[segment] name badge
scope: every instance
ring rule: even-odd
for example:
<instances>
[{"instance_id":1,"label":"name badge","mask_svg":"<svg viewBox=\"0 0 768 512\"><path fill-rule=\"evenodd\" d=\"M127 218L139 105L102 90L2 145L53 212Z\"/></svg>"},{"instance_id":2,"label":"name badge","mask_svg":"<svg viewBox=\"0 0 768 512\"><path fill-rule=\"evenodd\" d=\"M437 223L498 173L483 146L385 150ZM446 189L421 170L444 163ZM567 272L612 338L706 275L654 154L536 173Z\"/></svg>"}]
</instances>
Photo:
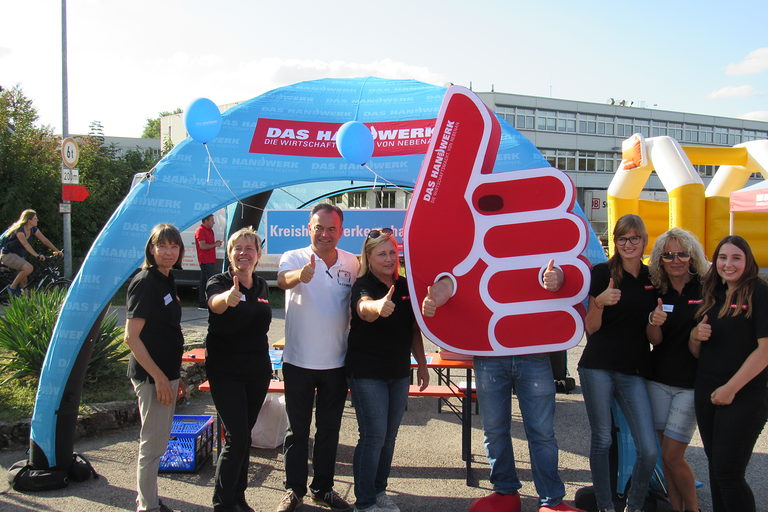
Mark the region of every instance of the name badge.
<instances>
[{"instance_id":1,"label":"name badge","mask_svg":"<svg viewBox=\"0 0 768 512\"><path fill-rule=\"evenodd\" d=\"M703 303L703 299L692 299L688 301L688 304L701 304Z\"/></svg>"},{"instance_id":2,"label":"name badge","mask_svg":"<svg viewBox=\"0 0 768 512\"><path fill-rule=\"evenodd\" d=\"M654 289L654 286L652 285L644 285L644 290L649 291Z\"/></svg>"},{"instance_id":3,"label":"name badge","mask_svg":"<svg viewBox=\"0 0 768 512\"><path fill-rule=\"evenodd\" d=\"M665 312L670 313L674 311L674 305L672 304L663 304L662 307L662 311Z\"/></svg>"},{"instance_id":4,"label":"name badge","mask_svg":"<svg viewBox=\"0 0 768 512\"><path fill-rule=\"evenodd\" d=\"M339 270L337 280L338 284L344 286L351 287L352 276L350 272L345 270Z\"/></svg>"},{"instance_id":5,"label":"name badge","mask_svg":"<svg viewBox=\"0 0 768 512\"><path fill-rule=\"evenodd\" d=\"M246 300L246 296L244 295L242 295L239 300L243 302L247 301Z\"/></svg>"},{"instance_id":6,"label":"name badge","mask_svg":"<svg viewBox=\"0 0 768 512\"><path fill-rule=\"evenodd\" d=\"M172 302L174 300L169 292L163 299L164 301L164 305L166 305L166 306Z\"/></svg>"}]
</instances>

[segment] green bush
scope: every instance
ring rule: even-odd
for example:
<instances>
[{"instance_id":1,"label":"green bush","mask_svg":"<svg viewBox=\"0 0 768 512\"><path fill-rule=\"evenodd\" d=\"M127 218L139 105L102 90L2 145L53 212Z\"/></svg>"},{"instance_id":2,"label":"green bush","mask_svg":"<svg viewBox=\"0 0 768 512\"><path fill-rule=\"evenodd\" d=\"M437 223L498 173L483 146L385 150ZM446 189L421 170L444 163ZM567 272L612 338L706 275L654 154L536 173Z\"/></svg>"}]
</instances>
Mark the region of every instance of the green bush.
<instances>
[{"instance_id":1,"label":"green bush","mask_svg":"<svg viewBox=\"0 0 768 512\"><path fill-rule=\"evenodd\" d=\"M31 377L36 381L39 376L57 317L66 293L65 289L52 289L31 292L27 295L12 299L0 320L0 375L4 383L10 380ZM115 313L106 316L101 325L86 375L86 380L93 381L113 374L122 367L119 362L129 354L129 350L123 343L123 328L118 326Z\"/></svg>"}]
</instances>

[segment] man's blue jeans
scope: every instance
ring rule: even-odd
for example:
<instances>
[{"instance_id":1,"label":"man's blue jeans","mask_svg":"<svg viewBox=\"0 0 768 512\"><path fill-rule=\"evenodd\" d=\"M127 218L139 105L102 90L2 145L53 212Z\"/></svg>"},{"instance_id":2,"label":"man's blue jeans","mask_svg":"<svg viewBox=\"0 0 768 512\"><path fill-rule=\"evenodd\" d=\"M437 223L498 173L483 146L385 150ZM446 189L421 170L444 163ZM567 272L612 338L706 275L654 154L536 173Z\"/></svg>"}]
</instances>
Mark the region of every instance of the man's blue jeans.
<instances>
[{"instance_id":1,"label":"man's blue jeans","mask_svg":"<svg viewBox=\"0 0 768 512\"><path fill-rule=\"evenodd\" d=\"M580 382L591 431L590 464L598 509L614 509L610 479L609 453L612 442L612 425L611 404L615 398L628 423L637 451L637 457L632 473L630 490L627 494L627 509L632 510L642 510L657 457L656 433L653 426L652 411L644 379L639 376L606 370L579 368Z\"/></svg>"},{"instance_id":2,"label":"man's blue jeans","mask_svg":"<svg viewBox=\"0 0 768 512\"><path fill-rule=\"evenodd\" d=\"M517 476L511 437L511 396L514 388L517 394L530 454L533 478L538 495L540 505L558 505L565 495L564 485L558 474L558 448L554 433L555 386L548 353L527 355L491 357L479 356L474 357L474 367L476 374L477 392L484 431L486 452L491 468L490 480L496 493L515 494L522 486Z\"/></svg>"},{"instance_id":3,"label":"man's blue jeans","mask_svg":"<svg viewBox=\"0 0 768 512\"><path fill-rule=\"evenodd\" d=\"M354 452L353 463L354 485L357 509L365 509L375 504L377 495L385 492L392 462L397 434L407 402L409 381L408 377L396 379L377 379L348 377L348 381L357 418L359 434L359 440Z\"/></svg>"}]
</instances>

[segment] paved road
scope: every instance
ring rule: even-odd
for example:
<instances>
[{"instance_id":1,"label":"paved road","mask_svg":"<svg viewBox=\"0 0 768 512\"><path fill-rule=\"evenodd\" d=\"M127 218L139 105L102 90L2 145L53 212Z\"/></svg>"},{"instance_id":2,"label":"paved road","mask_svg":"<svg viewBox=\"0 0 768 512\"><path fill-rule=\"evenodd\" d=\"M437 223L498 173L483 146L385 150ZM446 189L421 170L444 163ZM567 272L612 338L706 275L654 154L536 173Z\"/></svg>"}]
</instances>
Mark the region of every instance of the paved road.
<instances>
[{"instance_id":1,"label":"paved road","mask_svg":"<svg viewBox=\"0 0 768 512\"><path fill-rule=\"evenodd\" d=\"M389 489L403 511L465 512L472 500L489 492L488 465L484 455L479 417L473 415L472 451L475 486L467 487L464 481L464 465L460 457L460 421L450 412L437 413L435 398L411 398L400 430ZM134 467L137 448L138 427L132 427L106 433L101 437L81 440L76 443L75 450L84 453L102 476L98 480L72 484L67 489L27 495L10 490L0 495L0 508L3 512L42 511L79 512L132 510L135 497ZM557 394L556 432L559 441L561 474L566 484L567 499L572 499L577 489L590 484L590 474L588 462L589 430L579 387L569 395ZM279 450L252 449L250 479L247 499L257 511L273 511L283 495L283 463ZM196 474L165 474L160 477L160 489L168 505L186 512L210 511L214 470L209 464ZM353 409L348 401L344 412L338 457L336 490L350 500L354 500L351 460L357 436L357 427ZM516 401L513 405L513 439L519 473L522 480L523 512L536 512L536 494L531 478L530 461ZM768 510L768 492L761 476L768 473L768 444L763 434L756 448L749 472L760 510ZM184 308L183 325L187 338L203 338L207 314L192 308ZM697 434L687 453L700 481L707 481L706 460ZM177 411L181 414L215 414L209 394L199 394ZM283 316L281 310L276 310L269 339L276 340L283 336ZM7 467L17 460L26 458L22 450L0 452L0 465ZM569 354L569 370L579 383L575 369L582 347L575 347ZM702 511L711 509L707 487L699 491ZM323 510L306 504L303 511Z\"/></svg>"}]
</instances>

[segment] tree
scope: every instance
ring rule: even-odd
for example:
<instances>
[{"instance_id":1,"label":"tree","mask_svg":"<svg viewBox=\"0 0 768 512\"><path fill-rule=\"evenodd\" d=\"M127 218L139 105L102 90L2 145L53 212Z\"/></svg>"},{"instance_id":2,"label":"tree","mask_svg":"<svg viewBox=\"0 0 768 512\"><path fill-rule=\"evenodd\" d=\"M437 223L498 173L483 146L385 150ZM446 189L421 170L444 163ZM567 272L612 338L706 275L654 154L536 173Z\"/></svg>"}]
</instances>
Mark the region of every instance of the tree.
<instances>
[{"instance_id":1,"label":"tree","mask_svg":"<svg viewBox=\"0 0 768 512\"><path fill-rule=\"evenodd\" d=\"M178 114L184 112L180 107L172 111L168 111L160 112L157 118L147 118L144 130L141 136L143 138L161 138L161 118L168 115Z\"/></svg>"}]
</instances>

